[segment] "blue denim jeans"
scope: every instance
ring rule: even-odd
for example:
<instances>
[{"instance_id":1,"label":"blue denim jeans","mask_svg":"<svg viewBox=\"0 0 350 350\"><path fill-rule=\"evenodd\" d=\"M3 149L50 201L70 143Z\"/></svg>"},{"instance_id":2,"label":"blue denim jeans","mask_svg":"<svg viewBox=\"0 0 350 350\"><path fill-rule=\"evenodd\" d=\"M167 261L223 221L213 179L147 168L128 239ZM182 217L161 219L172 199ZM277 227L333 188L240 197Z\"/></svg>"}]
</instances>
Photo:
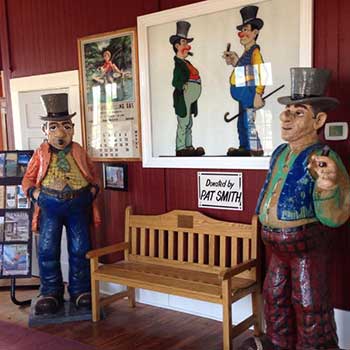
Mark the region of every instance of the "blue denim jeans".
<instances>
[{"instance_id":1,"label":"blue denim jeans","mask_svg":"<svg viewBox=\"0 0 350 350\"><path fill-rule=\"evenodd\" d=\"M230 92L233 99L239 102L239 115L237 124L240 146L242 148L249 150L257 150L262 149L260 140L257 134L256 130L253 116L249 116L248 113L255 113L254 108L254 101L256 90L256 86L247 86L241 87L231 86Z\"/></svg>"},{"instance_id":2,"label":"blue denim jeans","mask_svg":"<svg viewBox=\"0 0 350 350\"><path fill-rule=\"evenodd\" d=\"M91 205L93 198L91 191L87 190L82 192L79 197L69 200L62 200L41 192L38 199L38 204L41 210L40 215L40 231L38 257L41 285L40 290L41 294L45 296L50 295L63 296L64 292L64 288L60 263L61 245L62 227L66 227L69 261L69 282L68 291L71 297L77 296L82 293L90 291L90 270L89 261L85 258L85 254L91 249L90 237Z\"/></svg>"}]
</instances>

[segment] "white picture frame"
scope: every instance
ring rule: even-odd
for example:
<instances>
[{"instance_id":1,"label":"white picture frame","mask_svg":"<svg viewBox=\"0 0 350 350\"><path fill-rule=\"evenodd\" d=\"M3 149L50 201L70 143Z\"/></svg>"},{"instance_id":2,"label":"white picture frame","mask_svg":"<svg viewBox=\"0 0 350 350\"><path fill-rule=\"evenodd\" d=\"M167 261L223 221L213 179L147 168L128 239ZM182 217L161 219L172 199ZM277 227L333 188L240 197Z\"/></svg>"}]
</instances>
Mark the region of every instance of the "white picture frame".
<instances>
[{"instance_id":1,"label":"white picture frame","mask_svg":"<svg viewBox=\"0 0 350 350\"><path fill-rule=\"evenodd\" d=\"M253 3L259 7L258 17L262 17L265 23L258 40L263 48L264 62L271 51L278 50L278 56L272 64L278 66L277 72L283 70L283 74L276 75L266 94L284 83L285 87L269 98L269 104L273 104L272 122L273 126L272 136L275 140L263 157L227 157L226 152L228 145L239 147L231 141L238 138L236 127L231 126L228 133L223 117L226 110L223 104L230 105L232 114L239 104L230 97L228 83L230 71L221 57L229 39L233 44L236 39L236 25L242 24L239 9L252 3L246 0L210 0L138 17L138 34L142 141L143 147L142 158L144 167L177 168L268 169L270 154L281 142L279 134L279 114L283 107L277 103L277 97L290 94L290 67L295 66L311 67L312 63L312 26L313 0L296 0L292 2L285 0L257 0ZM200 131L193 129L193 138L199 140L194 146L205 146L206 155L201 157L175 157L175 149L176 117L172 103L172 88L171 84L174 54L168 37L176 33L176 22L180 20L185 20L191 23L189 37L194 37L193 45L194 57L189 59L199 67L203 80L216 82L213 76L204 76L210 71L204 64L211 59L216 70L210 74L221 74L220 86L202 87L202 94L199 101L199 116L193 121L204 125ZM292 44L294 61L290 64L286 63L285 56ZM291 14L285 6L284 2L295 5L296 12ZM229 16L230 20L222 23L214 18L217 16ZM210 49L203 47L205 40L214 36L217 40L209 41ZM241 54L242 48L237 41L233 49ZM218 145L214 143L220 143L220 152L210 151ZM217 34L226 32L226 37ZM293 17L294 28L290 25ZM208 145L209 138L205 135L210 135L210 145ZM276 36L279 44L275 46ZM226 95L217 95L218 91ZM164 146L165 151L158 151ZM210 99L210 94L216 98ZM206 48L206 54L202 54ZM209 56L204 60L205 55ZM220 116L215 118L215 114ZM235 103L236 107L231 106Z\"/></svg>"}]
</instances>

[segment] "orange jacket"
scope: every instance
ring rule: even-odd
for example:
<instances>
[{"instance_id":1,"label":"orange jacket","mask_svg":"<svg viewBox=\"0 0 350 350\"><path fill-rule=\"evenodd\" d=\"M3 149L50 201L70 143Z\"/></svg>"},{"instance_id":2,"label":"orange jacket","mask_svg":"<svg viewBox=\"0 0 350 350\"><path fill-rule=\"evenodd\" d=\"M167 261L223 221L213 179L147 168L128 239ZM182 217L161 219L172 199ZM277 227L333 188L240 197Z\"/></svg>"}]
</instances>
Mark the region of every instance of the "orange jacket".
<instances>
[{"instance_id":1,"label":"orange jacket","mask_svg":"<svg viewBox=\"0 0 350 350\"><path fill-rule=\"evenodd\" d=\"M28 197L28 190L32 187L40 188L42 182L46 175L50 163L51 157L50 146L47 142L43 142L33 155L30 161L26 172L22 181L22 187L24 192ZM99 184L95 174L93 165L86 152L78 143L72 142L71 153L85 179L92 185ZM40 211L40 209L36 203L32 221L32 229L34 232L38 231L38 226ZM101 217L95 201L94 201L92 206L93 210L93 223L96 228L101 222Z\"/></svg>"}]
</instances>

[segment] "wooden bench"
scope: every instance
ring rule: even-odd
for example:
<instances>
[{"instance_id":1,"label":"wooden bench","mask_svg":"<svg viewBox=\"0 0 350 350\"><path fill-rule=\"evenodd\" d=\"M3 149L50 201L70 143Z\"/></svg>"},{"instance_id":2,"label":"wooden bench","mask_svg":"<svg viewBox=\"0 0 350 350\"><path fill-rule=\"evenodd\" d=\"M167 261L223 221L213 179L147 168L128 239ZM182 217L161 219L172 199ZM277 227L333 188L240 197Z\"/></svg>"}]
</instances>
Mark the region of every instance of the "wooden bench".
<instances>
[{"instance_id":1,"label":"wooden bench","mask_svg":"<svg viewBox=\"0 0 350 350\"><path fill-rule=\"evenodd\" d=\"M261 330L261 302L260 285L257 270L257 217L253 216L251 225L214 220L196 211L175 210L161 215L133 215L130 206L126 209L125 226L125 242L90 251L86 256L91 259L92 311L94 323L100 319L100 306L128 296L130 307L135 307L135 287L221 304L223 308L223 349L227 350L232 349L232 339L253 325L255 335L259 335ZM237 325L232 327L232 303L249 294L252 296L252 315ZM99 281L110 282L127 286L127 290L100 300ZM119 251L124 251L124 260L111 264L99 264L98 257Z\"/></svg>"}]
</instances>

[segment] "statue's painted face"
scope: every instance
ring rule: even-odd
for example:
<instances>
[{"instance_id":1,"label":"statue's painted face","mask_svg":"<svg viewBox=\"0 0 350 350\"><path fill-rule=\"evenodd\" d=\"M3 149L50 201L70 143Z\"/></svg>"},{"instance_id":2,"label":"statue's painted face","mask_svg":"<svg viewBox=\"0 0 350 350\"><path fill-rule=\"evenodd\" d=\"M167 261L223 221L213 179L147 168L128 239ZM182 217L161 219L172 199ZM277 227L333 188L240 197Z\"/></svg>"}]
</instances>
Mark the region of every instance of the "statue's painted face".
<instances>
[{"instance_id":1,"label":"statue's painted face","mask_svg":"<svg viewBox=\"0 0 350 350\"><path fill-rule=\"evenodd\" d=\"M70 119L69 120L59 121L49 121L43 128L43 130L48 139L48 143L54 147L58 149L62 150L71 143L74 133L74 125Z\"/></svg>"},{"instance_id":2,"label":"statue's painted face","mask_svg":"<svg viewBox=\"0 0 350 350\"><path fill-rule=\"evenodd\" d=\"M323 117L326 113L321 112L316 117L311 105L305 104L293 104L291 105L287 105L280 115L281 127L281 135L282 139L290 143L296 143L301 145L309 143L311 139L315 138L317 135L317 130L324 124Z\"/></svg>"}]
</instances>

